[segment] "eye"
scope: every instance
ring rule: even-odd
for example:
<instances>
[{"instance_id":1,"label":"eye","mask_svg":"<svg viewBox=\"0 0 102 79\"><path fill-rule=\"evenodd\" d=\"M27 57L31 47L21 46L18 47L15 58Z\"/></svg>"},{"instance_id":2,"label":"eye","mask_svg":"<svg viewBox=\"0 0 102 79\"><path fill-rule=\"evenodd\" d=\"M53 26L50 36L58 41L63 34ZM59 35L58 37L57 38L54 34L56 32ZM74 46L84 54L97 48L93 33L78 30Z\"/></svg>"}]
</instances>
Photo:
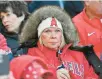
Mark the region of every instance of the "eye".
<instances>
[{"instance_id":1,"label":"eye","mask_svg":"<svg viewBox=\"0 0 102 79\"><path fill-rule=\"evenodd\" d=\"M60 31L62 30L59 29L55 30L55 32L62 32Z\"/></svg>"},{"instance_id":2,"label":"eye","mask_svg":"<svg viewBox=\"0 0 102 79\"><path fill-rule=\"evenodd\" d=\"M46 30L43 32L47 33L52 32L50 30Z\"/></svg>"},{"instance_id":3,"label":"eye","mask_svg":"<svg viewBox=\"0 0 102 79\"><path fill-rule=\"evenodd\" d=\"M4 16L0 16L1 20L3 20Z\"/></svg>"},{"instance_id":4,"label":"eye","mask_svg":"<svg viewBox=\"0 0 102 79\"><path fill-rule=\"evenodd\" d=\"M7 16L10 16L10 13L8 13Z\"/></svg>"}]
</instances>

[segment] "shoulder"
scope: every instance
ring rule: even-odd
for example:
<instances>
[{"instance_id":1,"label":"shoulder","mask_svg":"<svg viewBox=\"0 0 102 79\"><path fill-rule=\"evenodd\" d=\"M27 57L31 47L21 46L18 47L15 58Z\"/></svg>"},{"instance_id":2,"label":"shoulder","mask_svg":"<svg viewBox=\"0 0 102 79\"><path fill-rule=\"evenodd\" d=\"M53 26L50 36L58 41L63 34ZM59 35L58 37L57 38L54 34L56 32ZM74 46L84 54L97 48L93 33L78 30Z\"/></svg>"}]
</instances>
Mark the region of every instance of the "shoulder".
<instances>
[{"instance_id":1,"label":"shoulder","mask_svg":"<svg viewBox=\"0 0 102 79\"><path fill-rule=\"evenodd\" d=\"M0 46L4 46L2 45L7 46L6 38L0 33Z\"/></svg>"},{"instance_id":2,"label":"shoulder","mask_svg":"<svg viewBox=\"0 0 102 79\"><path fill-rule=\"evenodd\" d=\"M77 55L83 55L83 52L73 50L69 50L72 54L76 54L77 52Z\"/></svg>"},{"instance_id":3,"label":"shoulder","mask_svg":"<svg viewBox=\"0 0 102 79\"><path fill-rule=\"evenodd\" d=\"M28 51L33 51L39 49L35 47L31 47L33 48L29 48Z\"/></svg>"},{"instance_id":4,"label":"shoulder","mask_svg":"<svg viewBox=\"0 0 102 79\"><path fill-rule=\"evenodd\" d=\"M66 51L71 53L69 54L74 57L80 58L84 58L84 56L83 52L71 50ZM67 54L68 54L68 53L67 52Z\"/></svg>"},{"instance_id":5,"label":"shoulder","mask_svg":"<svg viewBox=\"0 0 102 79\"><path fill-rule=\"evenodd\" d=\"M84 17L84 12L83 11L77 15L76 16L72 18L72 20L75 26L78 31L81 30L79 31L83 30L81 31L85 30L87 23Z\"/></svg>"},{"instance_id":6,"label":"shoulder","mask_svg":"<svg viewBox=\"0 0 102 79\"><path fill-rule=\"evenodd\" d=\"M39 50L38 49L37 47L33 47L28 49L28 54L30 55L34 55L35 52Z\"/></svg>"},{"instance_id":7,"label":"shoulder","mask_svg":"<svg viewBox=\"0 0 102 79\"><path fill-rule=\"evenodd\" d=\"M84 63L85 56L84 56L83 52L81 52L70 50L68 49L66 53L64 54L62 54L62 56L63 60L71 62L74 62L82 64Z\"/></svg>"},{"instance_id":8,"label":"shoulder","mask_svg":"<svg viewBox=\"0 0 102 79\"><path fill-rule=\"evenodd\" d=\"M84 11L82 11L82 12L78 14L74 17L73 16L72 20L76 28L77 27L79 29L83 29L82 28L84 29L84 27L85 27L87 23L85 19L86 16ZM81 27L81 28L80 28L80 27Z\"/></svg>"},{"instance_id":9,"label":"shoulder","mask_svg":"<svg viewBox=\"0 0 102 79\"><path fill-rule=\"evenodd\" d=\"M80 22L82 19L83 10L82 12L73 17L72 20L75 24L75 22Z\"/></svg>"},{"instance_id":10,"label":"shoulder","mask_svg":"<svg viewBox=\"0 0 102 79\"><path fill-rule=\"evenodd\" d=\"M4 36L0 33L0 42L2 40L6 40Z\"/></svg>"}]
</instances>

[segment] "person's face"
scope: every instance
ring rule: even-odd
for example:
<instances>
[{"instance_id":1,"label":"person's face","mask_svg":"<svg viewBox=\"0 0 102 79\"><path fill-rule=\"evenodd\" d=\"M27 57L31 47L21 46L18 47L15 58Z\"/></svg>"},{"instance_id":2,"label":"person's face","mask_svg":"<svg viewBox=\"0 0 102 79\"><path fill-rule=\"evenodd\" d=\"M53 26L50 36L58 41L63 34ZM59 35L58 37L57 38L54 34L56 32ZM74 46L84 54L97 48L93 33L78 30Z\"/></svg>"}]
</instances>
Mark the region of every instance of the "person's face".
<instances>
[{"instance_id":1,"label":"person's face","mask_svg":"<svg viewBox=\"0 0 102 79\"><path fill-rule=\"evenodd\" d=\"M62 32L59 28L55 27L49 27L51 28L47 28L42 32L41 37L41 38L43 45L51 49L57 50L59 47L62 41Z\"/></svg>"},{"instance_id":2,"label":"person's face","mask_svg":"<svg viewBox=\"0 0 102 79\"><path fill-rule=\"evenodd\" d=\"M98 0L92 1L94 0L87 0L89 1L85 1L85 4L91 12L92 13L96 15L102 15L102 0Z\"/></svg>"},{"instance_id":3,"label":"person's face","mask_svg":"<svg viewBox=\"0 0 102 79\"><path fill-rule=\"evenodd\" d=\"M8 32L17 32L20 25L23 19L22 17L17 17L17 15L13 13L12 9L11 8L7 8L7 12L1 12L0 15L2 22L4 26Z\"/></svg>"}]
</instances>

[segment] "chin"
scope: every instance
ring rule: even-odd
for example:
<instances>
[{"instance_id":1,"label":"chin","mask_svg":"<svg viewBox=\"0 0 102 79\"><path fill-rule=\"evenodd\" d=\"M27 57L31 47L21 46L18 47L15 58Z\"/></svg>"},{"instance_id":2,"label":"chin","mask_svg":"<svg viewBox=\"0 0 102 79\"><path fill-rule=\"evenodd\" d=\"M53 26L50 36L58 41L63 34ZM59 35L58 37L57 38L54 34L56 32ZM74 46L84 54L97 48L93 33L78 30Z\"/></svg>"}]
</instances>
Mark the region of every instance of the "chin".
<instances>
[{"instance_id":1,"label":"chin","mask_svg":"<svg viewBox=\"0 0 102 79\"><path fill-rule=\"evenodd\" d=\"M15 29L11 28L7 30L9 31L7 32L15 32Z\"/></svg>"},{"instance_id":2,"label":"chin","mask_svg":"<svg viewBox=\"0 0 102 79\"><path fill-rule=\"evenodd\" d=\"M47 45L49 46L45 46L53 50L57 50L59 46L60 45Z\"/></svg>"},{"instance_id":3,"label":"chin","mask_svg":"<svg viewBox=\"0 0 102 79\"><path fill-rule=\"evenodd\" d=\"M15 32L11 30L7 30L9 34L10 33L15 33Z\"/></svg>"},{"instance_id":4,"label":"chin","mask_svg":"<svg viewBox=\"0 0 102 79\"><path fill-rule=\"evenodd\" d=\"M8 32L13 33L13 31L8 30Z\"/></svg>"},{"instance_id":5,"label":"chin","mask_svg":"<svg viewBox=\"0 0 102 79\"><path fill-rule=\"evenodd\" d=\"M53 50L57 50L59 48L57 47L48 47Z\"/></svg>"},{"instance_id":6,"label":"chin","mask_svg":"<svg viewBox=\"0 0 102 79\"><path fill-rule=\"evenodd\" d=\"M53 50L57 50L57 48L50 48Z\"/></svg>"}]
</instances>

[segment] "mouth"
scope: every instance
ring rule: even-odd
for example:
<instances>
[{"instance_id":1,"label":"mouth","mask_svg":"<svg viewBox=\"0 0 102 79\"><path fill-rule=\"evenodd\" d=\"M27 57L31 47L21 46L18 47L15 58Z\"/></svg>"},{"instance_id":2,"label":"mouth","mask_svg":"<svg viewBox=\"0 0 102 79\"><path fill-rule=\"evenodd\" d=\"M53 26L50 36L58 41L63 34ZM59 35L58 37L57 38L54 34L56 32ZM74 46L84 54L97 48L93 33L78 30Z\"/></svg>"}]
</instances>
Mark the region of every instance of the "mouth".
<instances>
[{"instance_id":1,"label":"mouth","mask_svg":"<svg viewBox=\"0 0 102 79\"><path fill-rule=\"evenodd\" d=\"M55 44L58 42L49 42L49 43L54 45Z\"/></svg>"},{"instance_id":2,"label":"mouth","mask_svg":"<svg viewBox=\"0 0 102 79\"><path fill-rule=\"evenodd\" d=\"M5 25L5 28L9 28L9 25Z\"/></svg>"}]
</instances>

